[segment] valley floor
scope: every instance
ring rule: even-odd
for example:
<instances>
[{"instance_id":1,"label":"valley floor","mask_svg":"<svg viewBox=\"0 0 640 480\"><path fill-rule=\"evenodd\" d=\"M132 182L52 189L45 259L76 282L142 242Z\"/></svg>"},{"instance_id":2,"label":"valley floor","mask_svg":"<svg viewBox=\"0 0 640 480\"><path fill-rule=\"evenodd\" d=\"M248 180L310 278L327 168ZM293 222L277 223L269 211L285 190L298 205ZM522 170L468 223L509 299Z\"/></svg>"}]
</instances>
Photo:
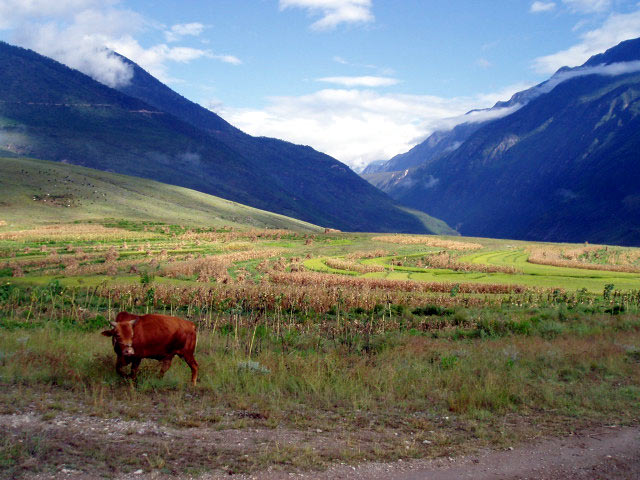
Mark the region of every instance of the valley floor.
<instances>
[{"instance_id":1,"label":"valley floor","mask_svg":"<svg viewBox=\"0 0 640 480\"><path fill-rule=\"evenodd\" d=\"M595 245L548 244L454 237L329 233L317 234L268 229L192 228L178 225L126 221L62 225L21 230L4 226L0 232L0 478L50 479L223 478L276 480L290 477L407 480L422 478L633 478L639 476L640 390L640 249ZM135 385L115 374L112 342L100 335L119 310L138 313L157 312L189 319L198 327L199 380L195 388L188 383L188 367L178 358L162 380L157 378L158 362L144 359Z\"/></svg>"}]
</instances>

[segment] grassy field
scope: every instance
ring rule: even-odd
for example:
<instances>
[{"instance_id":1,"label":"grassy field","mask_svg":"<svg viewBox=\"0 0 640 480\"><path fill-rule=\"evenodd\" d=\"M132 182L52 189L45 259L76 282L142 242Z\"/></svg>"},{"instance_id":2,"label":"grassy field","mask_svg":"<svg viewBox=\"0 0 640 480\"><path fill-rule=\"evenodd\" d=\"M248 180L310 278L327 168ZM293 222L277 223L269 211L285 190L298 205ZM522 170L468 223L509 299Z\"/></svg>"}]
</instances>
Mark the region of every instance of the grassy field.
<instances>
[{"instance_id":1,"label":"grassy field","mask_svg":"<svg viewBox=\"0 0 640 480\"><path fill-rule=\"evenodd\" d=\"M126 219L141 222L159 222L194 226L227 227L245 228L249 225L258 228L283 228L309 232L322 231L320 227L284 216L246 206L192 190L140 178L110 173L61 163L21 158L0 158L0 231L51 223L52 219L61 223L93 221L103 223L105 219Z\"/></svg>"},{"instance_id":2,"label":"grassy field","mask_svg":"<svg viewBox=\"0 0 640 480\"><path fill-rule=\"evenodd\" d=\"M462 237L403 236L212 226L141 220L137 218L25 228L0 227L0 425L9 434L0 439L0 476L12 477L74 469L110 477L139 470L175 475L214 472L254 472L270 468L292 471L324 468L331 463L450 456L487 446L498 448L596 425L638 423L640 412L640 291L640 250L608 246L543 244ZM146 359L135 385L116 376L111 342L99 333L120 310L173 314L196 322L199 332L200 384L194 388L188 385L188 368L178 359L163 380L157 379L157 362ZM133 447L125 451L116 447L123 440Z\"/></svg>"}]
</instances>

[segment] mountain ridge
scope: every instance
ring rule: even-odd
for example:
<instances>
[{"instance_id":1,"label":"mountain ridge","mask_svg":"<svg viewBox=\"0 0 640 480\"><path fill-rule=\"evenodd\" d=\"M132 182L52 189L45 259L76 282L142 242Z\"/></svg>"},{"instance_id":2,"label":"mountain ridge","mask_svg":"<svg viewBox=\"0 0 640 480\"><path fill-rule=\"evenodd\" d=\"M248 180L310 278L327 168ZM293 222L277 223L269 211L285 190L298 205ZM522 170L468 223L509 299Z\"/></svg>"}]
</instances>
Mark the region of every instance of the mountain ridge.
<instances>
[{"instance_id":1,"label":"mountain ridge","mask_svg":"<svg viewBox=\"0 0 640 480\"><path fill-rule=\"evenodd\" d=\"M419 209L444 220L465 235L472 235L530 240L611 243L640 245L640 192L632 179L640 177L640 72L602 75L585 68L609 62L640 60L640 39L623 42L620 52L615 47L592 58L556 85L542 83L542 91L516 112L484 124L467 138L456 150L416 167L387 188L387 192L407 206ZM560 69L563 74L572 70Z\"/></svg>"},{"instance_id":2,"label":"mountain ridge","mask_svg":"<svg viewBox=\"0 0 640 480\"><path fill-rule=\"evenodd\" d=\"M367 183L338 161L312 149L273 139L250 137L211 112L189 101L151 77L143 77L141 68L135 69L132 86L144 100L101 84L81 73L31 51L1 42L0 47L0 63L5 81L0 88L0 149L21 155L71 163L175 184L313 223L342 230L429 233L422 219L399 208L390 198ZM136 84L136 72L144 80ZM198 125L206 120L203 129Z\"/></svg>"}]
</instances>

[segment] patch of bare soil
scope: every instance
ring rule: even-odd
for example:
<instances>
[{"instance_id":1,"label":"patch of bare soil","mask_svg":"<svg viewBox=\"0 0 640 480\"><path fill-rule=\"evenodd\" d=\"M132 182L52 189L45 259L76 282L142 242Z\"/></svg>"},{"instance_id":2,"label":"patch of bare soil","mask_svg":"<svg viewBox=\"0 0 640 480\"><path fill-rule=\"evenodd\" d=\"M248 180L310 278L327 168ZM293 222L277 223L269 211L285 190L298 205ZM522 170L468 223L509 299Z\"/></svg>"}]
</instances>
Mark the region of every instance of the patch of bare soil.
<instances>
[{"instance_id":1,"label":"patch of bare soil","mask_svg":"<svg viewBox=\"0 0 640 480\"><path fill-rule=\"evenodd\" d=\"M484 450L471 455L384 463L362 463L356 466L335 463L323 472L293 473L281 470L283 464L296 465L296 458L305 457L298 465L305 468L320 468L338 452L365 440L371 441L376 432L363 431L358 439L315 430L310 431L276 428L217 429L213 427L175 428L151 421L137 421L61 413L51 419L36 413L0 415L0 431L6 445L12 445L14 455L21 458L9 472L11 478L24 478L29 480L62 479L85 480L101 477L123 480L184 478L203 480L232 479L236 480L327 479L357 480L362 479L382 480L501 479L583 480L600 479L640 479L640 427L604 427L559 438L542 439L533 444L500 451ZM237 471L255 471L259 473L239 475ZM386 447L381 437L380 448ZM212 471L211 465L222 466Z\"/></svg>"},{"instance_id":2,"label":"patch of bare soil","mask_svg":"<svg viewBox=\"0 0 640 480\"><path fill-rule=\"evenodd\" d=\"M421 461L364 464L356 467L335 466L322 473L295 475L295 478L321 480L335 479L348 480L450 480L463 479L486 480L597 480L640 480L640 427L617 427L613 426L560 438L545 439L535 444L502 451L484 451L474 455ZM279 480L292 477L283 473L267 474L233 477L237 479ZM212 480L223 477L208 476Z\"/></svg>"},{"instance_id":3,"label":"patch of bare soil","mask_svg":"<svg viewBox=\"0 0 640 480\"><path fill-rule=\"evenodd\" d=\"M319 469L354 445L360 445L372 439L374 432L364 430L358 433L334 434L317 429L305 431L282 428L249 427L245 428L201 427L178 428L151 421L126 420L119 418L104 418L83 414L58 413L54 418L33 412L0 415L0 447L11 451L13 465L3 471L9 472L11 478L40 479L72 479L83 480L99 477L116 478L198 478L206 473L210 478L228 478L236 472L259 471L272 464L300 470ZM0 477L3 477L2 455L0 451Z\"/></svg>"}]
</instances>

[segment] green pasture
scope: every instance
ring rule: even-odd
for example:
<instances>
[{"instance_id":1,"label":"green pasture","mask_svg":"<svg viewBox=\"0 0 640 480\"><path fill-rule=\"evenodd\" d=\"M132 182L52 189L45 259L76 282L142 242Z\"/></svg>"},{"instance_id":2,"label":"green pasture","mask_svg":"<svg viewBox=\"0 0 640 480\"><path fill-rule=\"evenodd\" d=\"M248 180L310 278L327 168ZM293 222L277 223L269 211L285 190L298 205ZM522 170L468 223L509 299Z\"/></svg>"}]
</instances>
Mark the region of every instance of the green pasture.
<instances>
[{"instance_id":1,"label":"green pasture","mask_svg":"<svg viewBox=\"0 0 640 480\"><path fill-rule=\"evenodd\" d=\"M101 223L110 218L125 219L141 222L162 222L181 225L218 227L227 226L242 229L253 228L279 228L310 232L320 232L321 228L306 222L247 206L193 190L135 177L122 175L56 162L22 158L0 158L0 232L52 223L93 222Z\"/></svg>"},{"instance_id":2,"label":"green pasture","mask_svg":"<svg viewBox=\"0 0 640 480\"><path fill-rule=\"evenodd\" d=\"M92 288L100 286L127 285L131 285L140 284L141 278L139 275L119 275L115 276L103 275L83 275L73 276L51 275L30 275L26 277L9 278L10 283L19 286L30 286L43 287L51 284L51 282L57 282L61 287L80 288ZM193 281L158 276L153 278L153 282L157 284L167 284L181 286L193 286L199 284Z\"/></svg>"},{"instance_id":3,"label":"green pasture","mask_svg":"<svg viewBox=\"0 0 640 480\"><path fill-rule=\"evenodd\" d=\"M522 272L517 274L470 272L439 269L391 265L392 260L410 257L418 257L441 249L424 247L419 251L400 255L380 257L360 261L365 265L380 265L385 267L386 271L362 274L352 271L335 269L327 266L324 262L324 258L316 258L305 261L304 266L313 271L336 274L359 275L370 278L381 278L430 282L474 283L497 284L515 284L529 287L550 288L558 288L573 291L584 289L592 293L602 293L606 285L613 284L616 290L640 290L640 274L550 266L527 263L528 255L524 250L508 248L501 250L480 251L458 257L459 262L490 265L511 266Z\"/></svg>"}]
</instances>

